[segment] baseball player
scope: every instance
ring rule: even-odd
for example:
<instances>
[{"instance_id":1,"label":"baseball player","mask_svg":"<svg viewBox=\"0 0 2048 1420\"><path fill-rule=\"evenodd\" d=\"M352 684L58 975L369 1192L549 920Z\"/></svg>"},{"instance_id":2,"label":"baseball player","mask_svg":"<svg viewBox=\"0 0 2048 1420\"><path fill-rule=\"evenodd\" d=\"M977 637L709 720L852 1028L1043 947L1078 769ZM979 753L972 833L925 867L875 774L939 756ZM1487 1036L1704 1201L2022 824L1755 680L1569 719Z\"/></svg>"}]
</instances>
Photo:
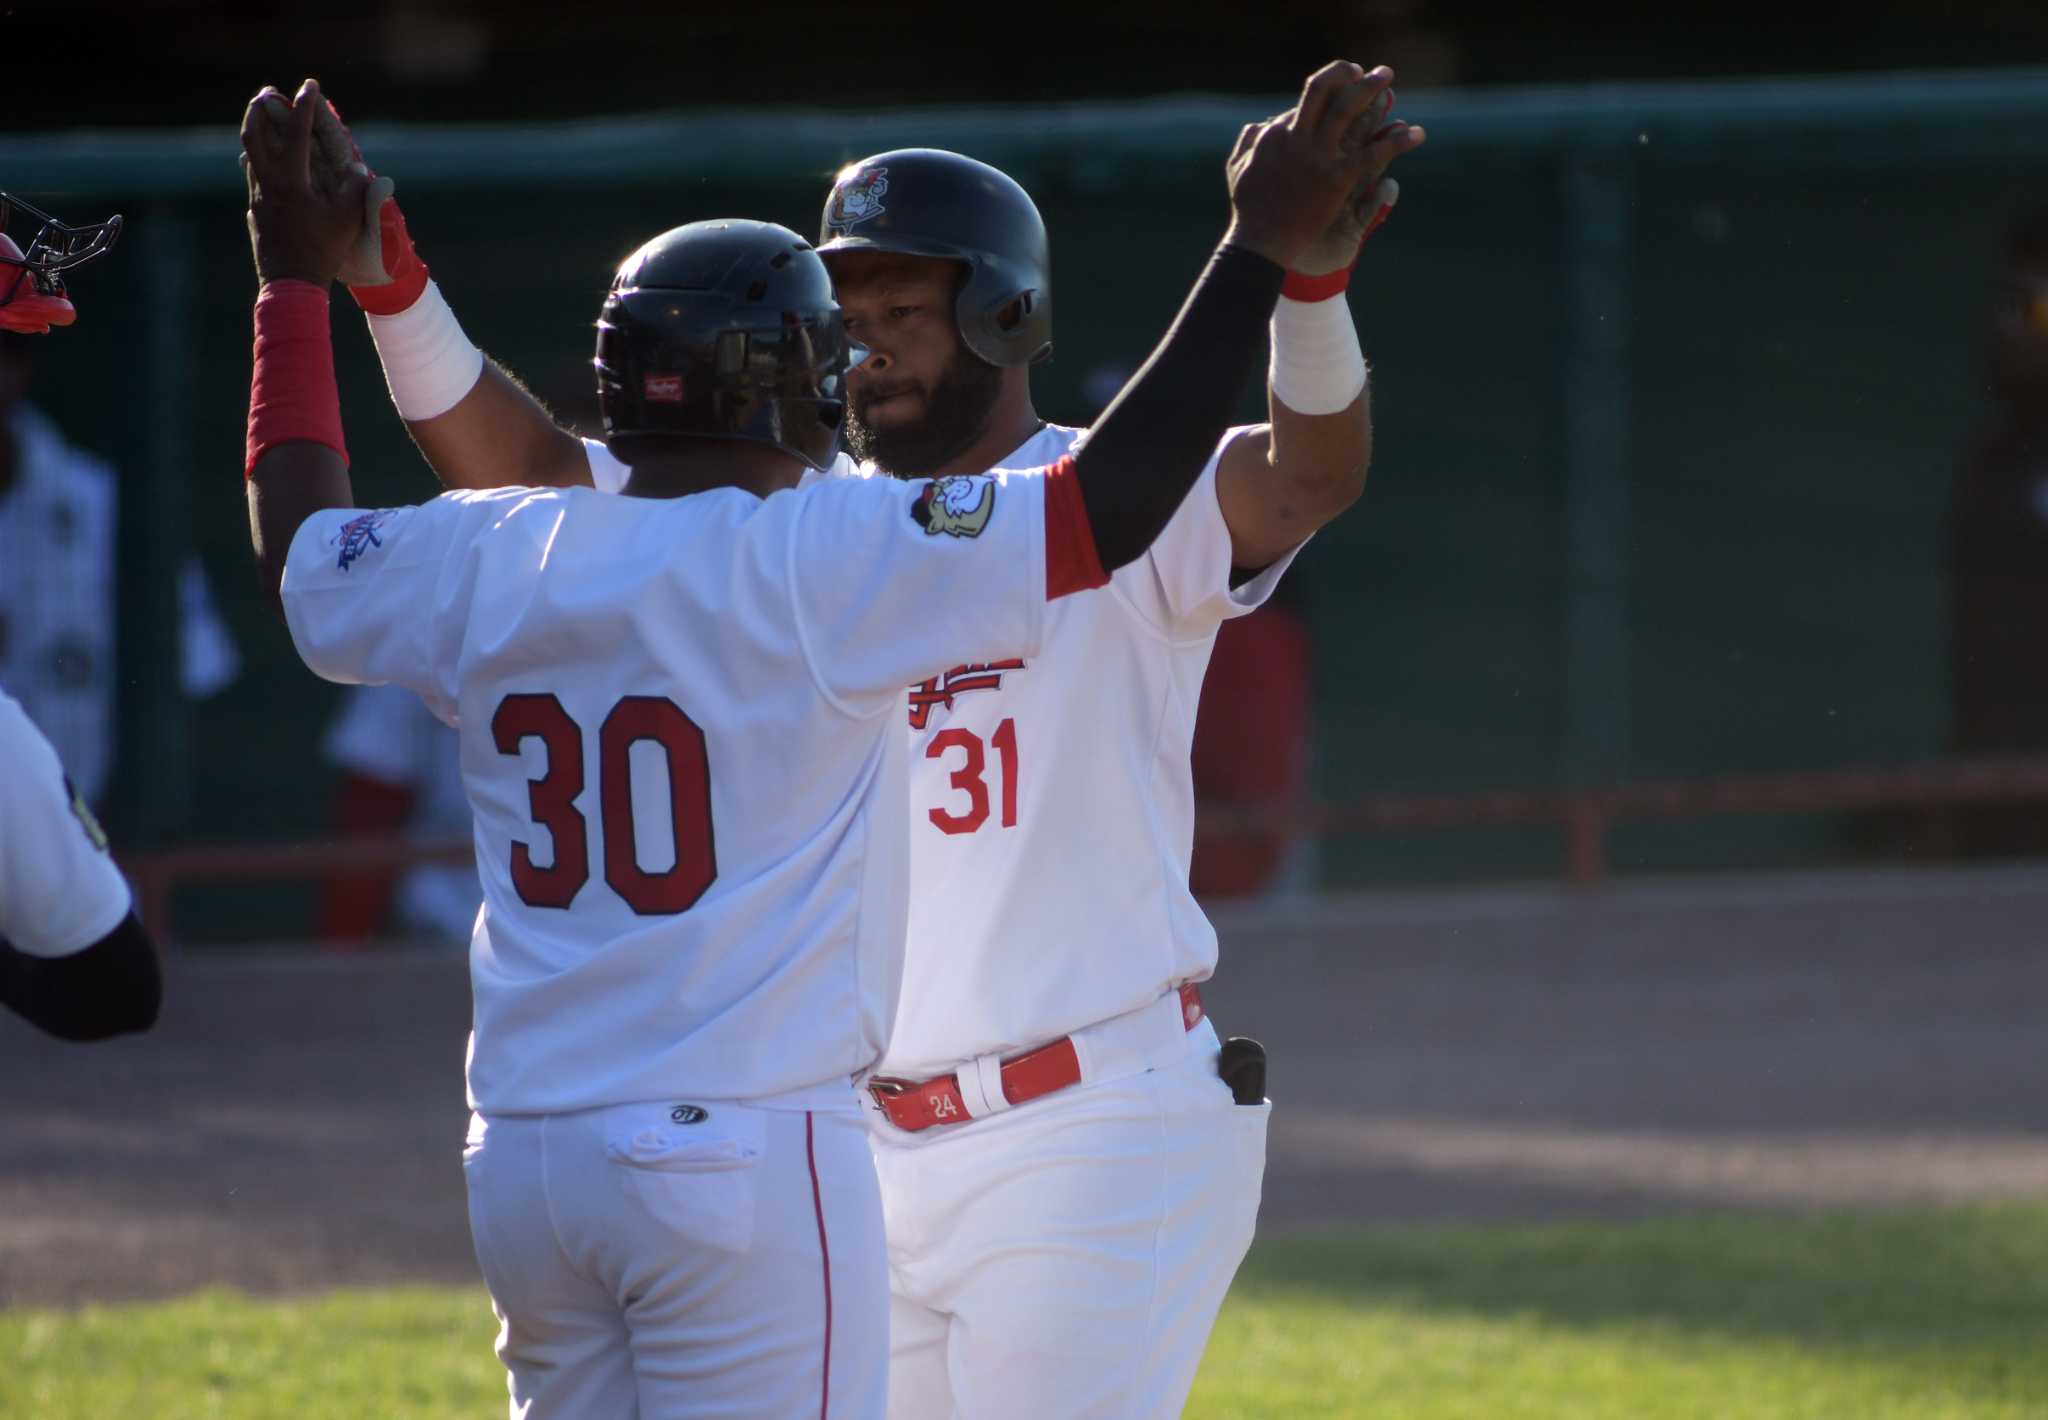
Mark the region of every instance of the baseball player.
<instances>
[{"instance_id":1,"label":"baseball player","mask_svg":"<svg viewBox=\"0 0 2048 1420\"><path fill-rule=\"evenodd\" d=\"M1038 657L1004 656L994 647L925 668L909 690L912 896L902 1004L884 1061L870 1079L876 1154L890 1237L893 1417L1154 1416L1180 1412L1219 1304L1252 1236L1264 1164L1263 1064L1247 1042L1223 1056L1198 994L1216 964L1216 936L1186 888L1194 821L1189 759L1195 703L1217 625L1262 603L1302 542L1359 495L1372 446L1365 364L1343 292L1361 245L1399 196L1386 166L1425 141L1422 129L1390 120L1392 71L1336 63L1311 76L1289 121L1331 146L1364 145L1355 197L1295 260L1271 324L1270 423L1228 431L1177 516L1144 558L1112 575L1111 595L1058 604ZM827 201L820 244L852 328L874 353L849 379L848 435L868 474L951 475L1057 459L1080 445L1082 431L1043 424L1031 407L1028 368L1050 351L1051 299L1045 230L1031 199L1003 173L958 155L915 149L878 155L844 168ZM358 290L395 402L422 451L450 486L478 485L515 468L523 481L617 487L624 470L601 444L579 445L466 339L417 258L394 202L384 204L381 274Z\"/></svg>"},{"instance_id":2,"label":"baseball player","mask_svg":"<svg viewBox=\"0 0 2048 1420\"><path fill-rule=\"evenodd\" d=\"M1365 365L1342 293L1361 244L1399 195L1385 167L1424 140L1423 130L1389 120L1392 72L1334 63L1312 76L1290 121L1367 148L1356 197L1296 260L1271 325L1270 424L1229 430L1176 519L1143 561L1114 575L1111 596L1061 604L1037 659L981 654L924 674L910 689L913 890L902 1011L875 1079L875 1147L890 1230L893 1416L1174 1415L1184 1401L1218 1305L1250 1240L1263 1168L1265 1113L1253 1059L1228 1091L1196 985L1215 969L1216 937L1185 888L1193 818L1188 758L1197 693L1216 625L1261 603L1302 541L1359 494L1371 448ZM849 437L872 473L942 475L1037 462L1075 448L1081 431L1044 425L1030 408L1028 369L1050 346L1050 287L1043 225L1027 195L1001 173L959 156L912 149L848 165L828 198L821 244L851 322L875 353L849 380ZM617 487L624 470L599 443L576 443L463 337L387 202L381 256L399 279L358 288L400 414L446 483L483 483L509 465L526 481Z\"/></svg>"},{"instance_id":3,"label":"baseball player","mask_svg":"<svg viewBox=\"0 0 2048 1420\"><path fill-rule=\"evenodd\" d=\"M1115 575L1109 595L1056 618L1039 657L941 667L911 690L914 895L902 1007L882 1065L868 1081L891 1264L891 1417L1167 1417L1181 1413L1221 1300L1254 1235L1268 1126L1262 1051L1240 1041L1225 1056L1199 996L1217 961L1217 938L1187 888L1195 816L1190 761L1196 707L1217 626L1264 603L1306 538L1358 496L1371 450L1365 365L1342 291L1362 241L1397 195L1382 170L1423 133L1385 123L1392 74L1349 67L1312 77L1300 102L1382 135L1355 204L1293 268L1271 324L1270 423L1228 431L1187 502L1142 562ZM869 157L844 169L824 209L820 246L853 331L874 353L850 382L849 444L872 468L902 476L1061 457L1082 435L1036 419L1027 371L1052 341L1044 229L1027 194L997 171L948 154L911 150Z\"/></svg>"},{"instance_id":4,"label":"baseball player","mask_svg":"<svg viewBox=\"0 0 2048 1420\"><path fill-rule=\"evenodd\" d=\"M67 780L56 752L14 698L0 691L0 763L8 767L0 783L0 1002L61 1040L90 1041L150 1029L159 1015L162 987L157 951L133 914L129 887L108 856L106 839L87 804ZM16 198L0 192L0 330L37 335L77 319L60 274L107 250L119 232L120 217L85 228L70 228ZM40 224L26 252L5 231L11 209L19 209Z\"/></svg>"},{"instance_id":5,"label":"baseball player","mask_svg":"<svg viewBox=\"0 0 2048 1420\"><path fill-rule=\"evenodd\" d=\"M519 488L451 495L414 509L352 509L327 328L326 294L379 192L363 168L316 185L311 156L322 99L310 80L291 103L266 90L244 117L258 296L247 469L255 550L304 660L331 680L406 684L459 730L486 902L471 946L476 1007L468 1075L474 1117L466 1163L477 1254L496 1304L517 1416L881 1414L888 1312L879 1197L852 1080L872 1071L894 1027L908 886L908 738L894 715L919 670L974 654L1035 659L1053 607L1139 561L1201 475L1285 274L1348 199L1368 158L1328 138L1334 118L1249 125L1230 159L1233 224L1162 346L1075 452L1037 470L916 481L828 479L791 491L835 455L850 351L822 262L801 238L765 223L698 222L656 237L622 266L599 323L597 370L610 451L630 470L621 496Z\"/></svg>"}]
</instances>

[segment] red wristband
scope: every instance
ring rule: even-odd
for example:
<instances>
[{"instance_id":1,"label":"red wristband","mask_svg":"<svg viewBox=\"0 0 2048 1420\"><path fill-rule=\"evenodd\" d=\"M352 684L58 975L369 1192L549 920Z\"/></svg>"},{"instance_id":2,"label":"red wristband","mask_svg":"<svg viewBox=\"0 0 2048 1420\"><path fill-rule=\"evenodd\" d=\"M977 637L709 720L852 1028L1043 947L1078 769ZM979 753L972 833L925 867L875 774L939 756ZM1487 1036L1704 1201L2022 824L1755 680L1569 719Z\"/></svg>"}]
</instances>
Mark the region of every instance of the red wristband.
<instances>
[{"instance_id":1,"label":"red wristband","mask_svg":"<svg viewBox=\"0 0 2048 1420\"><path fill-rule=\"evenodd\" d=\"M245 480L266 451L286 442L308 441L326 444L347 462L330 339L328 294L324 287L300 280L282 279L265 282L254 308L254 360L245 450Z\"/></svg>"},{"instance_id":2,"label":"red wristband","mask_svg":"<svg viewBox=\"0 0 2048 1420\"><path fill-rule=\"evenodd\" d=\"M1323 275L1307 275L1290 270L1285 275L1280 294L1290 299L1306 302L1321 301L1341 294L1347 289L1352 267L1346 267Z\"/></svg>"}]
</instances>

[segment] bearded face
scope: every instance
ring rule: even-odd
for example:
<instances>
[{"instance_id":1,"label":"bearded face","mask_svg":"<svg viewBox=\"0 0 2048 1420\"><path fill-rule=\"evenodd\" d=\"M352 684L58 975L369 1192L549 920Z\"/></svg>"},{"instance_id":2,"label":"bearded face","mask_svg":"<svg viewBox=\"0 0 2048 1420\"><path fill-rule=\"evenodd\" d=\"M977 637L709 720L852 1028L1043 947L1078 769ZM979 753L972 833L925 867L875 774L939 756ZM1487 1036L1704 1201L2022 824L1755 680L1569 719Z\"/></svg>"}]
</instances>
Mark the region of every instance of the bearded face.
<instances>
[{"instance_id":1,"label":"bearded face","mask_svg":"<svg viewBox=\"0 0 2048 1420\"><path fill-rule=\"evenodd\" d=\"M912 477L935 475L977 442L993 426L1005 373L967 350L956 323L957 298L970 270L962 261L892 252L849 250L827 256L849 338L868 348L868 358L847 376L848 408L843 434L848 452L893 476Z\"/></svg>"},{"instance_id":2,"label":"bearded face","mask_svg":"<svg viewBox=\"0 0 2048 1420\"><path fill-rule=\"evenodd\" d=\"M1001 371L957 343L950 357L934 377L921 381L907 371L896 372L896 379L884 376L851 390L845 429L845 444L855 457L899 478L930 476L984 435L994 416L1001 389Z\"/></svg>"}]
</instances>

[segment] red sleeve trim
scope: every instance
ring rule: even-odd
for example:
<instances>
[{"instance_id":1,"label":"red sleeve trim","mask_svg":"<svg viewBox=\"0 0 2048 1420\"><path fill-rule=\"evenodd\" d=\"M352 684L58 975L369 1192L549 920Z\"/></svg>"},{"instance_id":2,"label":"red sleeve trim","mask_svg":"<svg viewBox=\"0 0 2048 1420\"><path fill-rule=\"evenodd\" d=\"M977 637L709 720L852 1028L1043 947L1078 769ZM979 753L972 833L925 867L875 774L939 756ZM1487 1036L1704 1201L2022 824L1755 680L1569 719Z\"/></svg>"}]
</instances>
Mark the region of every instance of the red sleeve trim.
<instances>
[{"instance_id":1,"label":"red sleeve trim","mask_svg":"<svg viewBox=\"0 0 2048 1420\"><path fill-rule=\"evenodd\" d=\"M1069 454L1047 468L1044 476L1046 565L1046 595L1048 601L1108 584L1109 578L1102 568L1086 504L1074 468L1074 458Z\"/></svg>"},{"instance_id":2,"label":"red sleeve trim","mask_svg":"<svg viewBox=\"0 0 2048 1420\"><path fill-rule=\"evenodd\" d=\"M306 281L282 279L265 283L254 309L254 361L245 449L245 479L268 449L287 442L310 441L327 445L347 461L330 338L327 289Z\"/></svg>"},{"instance_id":3,"label":"red sleeve trim","mask_svg":"<svg viewBox=\"0 0 2048 1420\"><path fill-rule=\"evenodd\" d=\"M1341 294L1347 289L1352 267L1348 266L1337 271L1319 275L1305 275L1291 270L1286 273L1281 290L1281 295L1290 299L1306 302L1322 301Z\"/></svg>"}]
</instances>

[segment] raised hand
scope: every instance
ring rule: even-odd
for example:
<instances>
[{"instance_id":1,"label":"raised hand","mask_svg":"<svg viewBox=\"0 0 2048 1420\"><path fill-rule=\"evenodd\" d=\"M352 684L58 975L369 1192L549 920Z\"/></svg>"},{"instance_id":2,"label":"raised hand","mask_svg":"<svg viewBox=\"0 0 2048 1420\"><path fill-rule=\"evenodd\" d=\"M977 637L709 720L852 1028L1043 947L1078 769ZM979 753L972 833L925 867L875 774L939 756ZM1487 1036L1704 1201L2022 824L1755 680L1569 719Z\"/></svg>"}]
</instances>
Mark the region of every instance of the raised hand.
<instances>
[{"instance_id":1,"label":"raised hand","mask_svg":"<svg viewBox=\"0 0 2048 1420\"><path fill-rule=\"evenodd\" d=\"M1234 215L1228 239L1294 270L1350 208L1369 204L1374 189L1368 185L1361 203L1358 188L1370 177L1374 183L1396 155L1420 143L1420 130L1405 126L1359 130L1384 114L1374 114L1393 79L1390 71L1376 69L1371 77L1355 63L1336 61L1310 75L1295 109L1242 130L1226 167Z\"/></svg>"},{"instance_id":2,"label":"raised hand","mask_svg":"<svg viewBox=\"0 0 2048 1420\"><path fill-rule=\"evenodd\" d=\"M250 102L242 123L243 163L249 191L248 222L256 271L261 280L298 279L325 286L333 281L361 239L366 225L366 193L371 180L366 171L343 171L330 181L314 182L312 158L315 117L327 108L316 81L307 79L289 103L276 89L267 87Z\"/></svg>"},{"instance_id":3,"label":"raised hand","mask_svg":"<svg viewBox=\"0 0 2048 1420\"><path fill-rule=\"evenodd\" d=\"M319 184L337 184L350 172L365 174L370 180L364 196L367 228L339 274L360 306L371 314L392 315L411 307L424 289L430 273L414 247L404 217L396 201L394 181L370 170L353 136L330 101L315 116L313 159L314 181Z\"/></svg>"},{"instance_id":4,"label":"raised hand","mask_svg":"<svg viewBox=\"0 0 2048 1420\"><path fill-rule=\"evenodd\" d=\"M1392 69L1380 65L1366 74L1357 86L1371 90L1371 98L1353 119L1345 138L1346 146L1362 150L1366 166L1351 195L1327 229L1300 255L1293 269L1308 275L1322 275L1352 266L1364 241L1382 225L1399 199L1399 184L1385 173L1396 158L1421 146L1427 137L1422 127L1388 117L1394 100Z\"/></svg>"},{"instance_id":5,"label":"raised hand","mask_svg":"<svg viewBox=\"0 0 2048 1420\"><path fill-rule=\"evenodd\" d=\"M380 214L396 188L391 179L372 173L333 104L323 98L315 112L311 155L312 175L315 186L338 191L353 174L369 178L364 190L365 228L338 277L350 287L383 285L394 279L386 266Z\"/></svg>"}]
</instances>

